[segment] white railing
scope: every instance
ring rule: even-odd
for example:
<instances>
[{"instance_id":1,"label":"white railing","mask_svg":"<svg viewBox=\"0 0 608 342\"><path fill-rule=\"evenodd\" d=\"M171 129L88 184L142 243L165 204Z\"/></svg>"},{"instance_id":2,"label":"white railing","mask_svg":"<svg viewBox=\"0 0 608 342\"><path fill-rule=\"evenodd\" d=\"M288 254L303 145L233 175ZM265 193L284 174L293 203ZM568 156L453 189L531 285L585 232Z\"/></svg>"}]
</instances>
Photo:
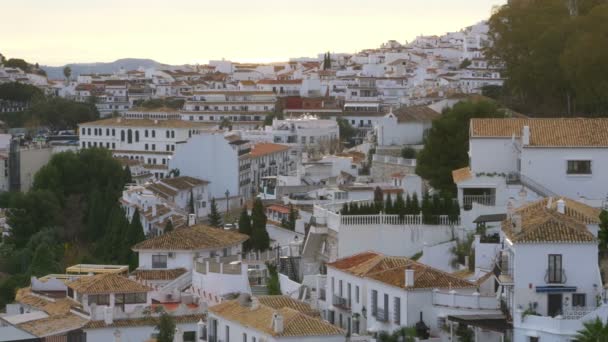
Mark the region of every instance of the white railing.
<instances>
[{"instance_id":1,"label":"white railing","mask_svg":"<svg viewBox=\"0 0 608 342\"><path fill-rule=\"evenodd\" d=\"M588 314L596 310L598 308L594 307L571 307L564 309L564 310L562 315L563 319L572 319L577 320L582 318Z\"/></svg>"},{"instance_id":2,"label":"white railing","mask_svg":"<svg viewBox=\"0 0 608 342\"><path fill-rule=\"evenodd\" d=\"M392 164L415 167L416 165L416 159L407 159L400 157L391 156L374 154L372 160L378 162Z\"/></svg>"},{"instance_id":3,"label":"white railing","mask_svg":"<svg viewBox=\"0 0 608 342\"><path fill-rule=\"evenodd\" d=\"M425 223L423 215L403 215L401 218L400 215L391 215L379 214L377 215L341 215L341 225L346 226L371 225L421 225L425 224L442 225L456 225L460 224L460 219L452 221L448 215L444 215L434 216L428 219L433 223Z\"/></svg>"},{"instance_id":4,"label":"white railing","mask_svg":"<svg viewBox=\"0 0 608 342\"><path fill-rule=\"evenodd\" d=\"M460 294L455 291L445 292L441 292L438 290L433 290L433 305L476 310L499 310L500 308L499 302L495 296L483 296L478 293L468 294Z\"/></svg>"},{"instance_id":5,"label":"white railing","mask_svg":"<svg viewBox=\"0 0 608 342\"><path fill-rule=\"evenodd\" d=\"M466 208L471 208L473 203L476 203L488 206L494 206L496 202L496 197L493 195L463 195L463 207Z\"/></svg>"},{"instance_id":6,"label":"white railing","mask_svg":"<svg viewBox=\"0 0 608 342\"><path fill-rule=\"evenodd\" d=\"M182 275L165 285L161 290L163 292L170 292L176 289L179 291L181 291L188 287L192 284L192 271L188 271Z\"/></svg>"}]
</instances>

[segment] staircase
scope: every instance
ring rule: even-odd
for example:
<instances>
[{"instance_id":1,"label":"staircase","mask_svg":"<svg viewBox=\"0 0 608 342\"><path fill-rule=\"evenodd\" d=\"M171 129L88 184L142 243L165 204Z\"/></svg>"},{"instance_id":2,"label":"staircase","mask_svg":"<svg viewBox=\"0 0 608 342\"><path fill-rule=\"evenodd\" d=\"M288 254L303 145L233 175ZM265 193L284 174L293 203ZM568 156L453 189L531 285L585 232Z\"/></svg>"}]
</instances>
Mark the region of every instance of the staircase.
<instances>
[{"instance_id":1,"label":"staircase","mask_svg":"<svg viewBox=\"0 0 608 342\"><path fill-rule=\"evenodd\" d=\"M524 175L518 172L510 172L507 177L507 184L520 184L531 190L537 194L542 197L558 197L558 195L539 183Z\"/></svg>"},{"instance_id":2,"label":"staircase","mask_svg":"<svg viewBox=\"0 0 608 342\"><path fill-rule=\"evenodd\" d=\"M162 287L161 292L170 293L176 290L180 292L186 289L191 286L192 282L192 271L188 271L177 278L168 283Z\"/></svg>"},{"instance_id":3,"label":"staircase","mask_svg":"<svg viewBox=\"0 0 608 342\"><path fill-rule=\"evenodd\" d=\"M253 296L257 296L268 295L268 289L266 285L251 285L251 293Z\"/></svg>"}]
</instances>

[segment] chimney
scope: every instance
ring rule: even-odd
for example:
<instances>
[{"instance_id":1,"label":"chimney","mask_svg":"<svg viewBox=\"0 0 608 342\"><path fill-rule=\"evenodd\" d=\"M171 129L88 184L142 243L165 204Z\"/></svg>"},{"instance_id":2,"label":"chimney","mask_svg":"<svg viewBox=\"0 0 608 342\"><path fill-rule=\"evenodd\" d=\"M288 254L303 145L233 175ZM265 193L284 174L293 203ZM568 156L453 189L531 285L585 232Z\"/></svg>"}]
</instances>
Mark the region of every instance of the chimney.
<instances>
[{"instance_id":1,"label":"chimney","mask_svg":"<svg viewBox=\"0 0 608 342\"><path fill-rule=\"evenodd\" d=\"M189 214L188 217L188 225L189 227L194 225L195 223L195 214Z\"/></svg>"},{"instance_id":2,"label":"chimney","mask_svg":"<svg viewBox=\"0 0 608 342\"><path fill-rule=\"evenodd\" d=\"M253 296L251 298L251 310L256 310L260 308L260 303L258 298Z\"/></svg>"},{"instance_id":3,"label":"chimney","mask_svg":"<svg viewBox=\"0 0 608 342\"><path fill-rule=\"evenodd\" d=\"M512 217L512 222L513 230L516 234L517 233L521 232L522 226L522 218L521 214L513 214Z\"/></svg>"},{"instance_id":4,"label":"chimney","mask_svg":"<svg viewBox=\"0 0 608 342\"><path fill-rule=\"evenodd\" d=\"M103 307L104 313L104 323L107 325L109 325L113 324L113 308L111 307L105 307L104 309Z\"/></svg>"},{"instance_id":5,"label":"chimney","mask_svg":"<svg viewBox=\"0 0 608 342\"><path fill-rule=\"evenodd\" d=\"M526 125L527 126L523 126L522 139L522 145L524 146L528 146L530 143L530 127Z\"/></svg>"},{"instance_id":6,"label":"chimney","mask_svg":"<svg viewBox=\"0 0 608 342\"><path fill-rule=\"evenodd\" d=\"M408 287L413 287L414 285L414 269L407 268L406 270L405 268L405 286Z\"/></svg>"},{"instance_id":7,"label":"chimney","mask_svg":"<svg viewBox=\"0 0 608 342\"><path fill-rule=\"evenodd\" d=\"M284 329L283 322L284 324L283 316L277 312L273 312L272 323L272 327L271 327L276 334L282 334Z\"/></svg>"},{"instance_id":8,"label":"chimney","mask_svg":"<svg viewBox=\"0 0 608 342\"><path fill-rule=\"evenodd\" d=\"M560 214L565 214L566 205L564 200L563 199L559 199L556 204L557 210Z\"/></svg>"}]
</instances>

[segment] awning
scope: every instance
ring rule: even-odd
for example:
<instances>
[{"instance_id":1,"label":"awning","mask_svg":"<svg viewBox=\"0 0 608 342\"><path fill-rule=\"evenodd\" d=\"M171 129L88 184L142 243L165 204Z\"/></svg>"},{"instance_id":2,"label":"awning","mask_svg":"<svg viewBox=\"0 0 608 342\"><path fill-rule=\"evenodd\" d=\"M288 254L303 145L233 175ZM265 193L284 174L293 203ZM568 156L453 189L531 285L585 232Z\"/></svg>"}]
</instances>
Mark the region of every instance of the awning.
<instances>
[{"instance_id":1,"label":"awning","mask_svg":"<svg viewBox=\"0 0 608 342\"><path fill-rule=\"evenodd\" d=\"M507 217L507 215L505 214L492 214L490 215L481 215L474 220L473 223L498 222L503 222Z\"/></svg>"},{"instance_id":2,"label":"awning","mask_svg":"<svg viewBox=\"0 0 608 342\"><path fill-rule=\"evenodd\" d=\"M448 321L451 321L468 325L481 328L487 330L503 333L512 328L511 326L507 321L504 315L489 314L487 315L450 315L447 317Z\"/></svg>"},{"instance_id":3,"label":"awning","mask_svg":"<svg viewBox=\"0 0 608 342\"><path fill-rule=\"evenodd\" d=\"M572 292L576 292L577 288L576 286L537 286L536 288L536 292L539 293L557 293Z\"/></svg>"}]
</instances>

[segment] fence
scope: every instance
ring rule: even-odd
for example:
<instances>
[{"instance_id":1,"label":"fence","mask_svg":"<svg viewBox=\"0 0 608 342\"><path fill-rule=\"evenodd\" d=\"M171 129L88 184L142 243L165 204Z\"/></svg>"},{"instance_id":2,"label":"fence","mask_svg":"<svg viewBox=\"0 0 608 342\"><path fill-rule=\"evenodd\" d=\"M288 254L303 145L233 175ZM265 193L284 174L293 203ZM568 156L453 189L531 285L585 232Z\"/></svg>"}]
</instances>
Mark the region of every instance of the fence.
<instances>
[{"instance_id":1,"label":"fence","mask_svg":"<svg viewBox=\"0 0 608 342\"><path fill-rule=\"evenodd\" d=\"M388 215L381 214L377 215L349 215L341 216L340 225L347 226L370 225L421 225L425 224L432 225L460 225L460 218L452 219L447 215L436 215L428 217L424 217L423 215Z\"/></svg>"},{"instance_id":2,"label":"fence","mask_svg":"<svg viewBox=\"0 0 608 342\"><path fill-rule=\"evenodd\" d=\"M404 158L385 155L382 155L374 154L372 160L377 162L407 166L415 167L416 165L416 159L406 159Z\"/></svg>"},{"instance_id":3,"label":"fence","mask_svg":"<svg viewBox=\"0 0 608 342\"><path fill-rule=\"evenodd\" d=\"M452 307L465 309L484 310L500 310L500 304L495 296L483 296L478 293L468 294L460 294L456 291L444 292L440 292L438 289L433 292L433 305Z\"/></svg>"}]
</instances>

